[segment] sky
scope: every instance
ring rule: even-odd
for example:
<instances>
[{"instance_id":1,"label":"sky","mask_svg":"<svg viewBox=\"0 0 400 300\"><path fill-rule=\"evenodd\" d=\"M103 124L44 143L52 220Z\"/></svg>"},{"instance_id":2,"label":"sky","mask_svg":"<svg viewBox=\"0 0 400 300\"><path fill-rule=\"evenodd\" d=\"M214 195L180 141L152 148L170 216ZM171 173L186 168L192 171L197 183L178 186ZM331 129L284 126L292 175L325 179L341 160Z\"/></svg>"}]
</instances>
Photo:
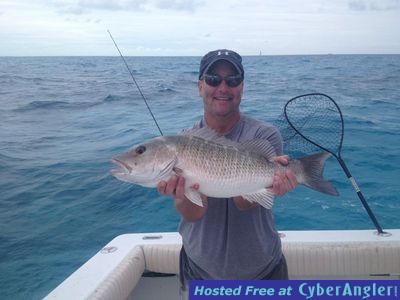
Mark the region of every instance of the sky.
<instances>
[{"instance_id":1,"label":"sky","mask_svg":"<svg viewBox=\"0 0 400 300\"><path fill-rule=\"evenodd\" d=\"M400 0L232 0L226 1L208 0L31 0L0 0L0 56L113 56L118 54L106 30L111 32L124 55L129 56L200 56L211 50L222 48L233 49L243 55L281 55L316 54L400 54Z\"/></svg>"}]
</instances>

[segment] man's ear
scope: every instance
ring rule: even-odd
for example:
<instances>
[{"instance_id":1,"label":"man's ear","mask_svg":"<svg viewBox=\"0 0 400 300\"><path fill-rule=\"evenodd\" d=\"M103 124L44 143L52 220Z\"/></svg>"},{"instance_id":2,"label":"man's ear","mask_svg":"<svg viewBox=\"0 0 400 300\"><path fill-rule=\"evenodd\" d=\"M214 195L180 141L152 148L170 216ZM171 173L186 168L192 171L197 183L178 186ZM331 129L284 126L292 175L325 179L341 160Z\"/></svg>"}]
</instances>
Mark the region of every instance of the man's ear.
<instances>
[{"instance_id":1,"label":"man's ear","mask_svg":"<svg viewBox=\"0 0 400 300\"><path fill-rule=\"evenodd\" d=\"M199 80L198 83L198 93L200 97L204 97L203 96L204 83L203 80Z\"/></svg>"}]
</instances>

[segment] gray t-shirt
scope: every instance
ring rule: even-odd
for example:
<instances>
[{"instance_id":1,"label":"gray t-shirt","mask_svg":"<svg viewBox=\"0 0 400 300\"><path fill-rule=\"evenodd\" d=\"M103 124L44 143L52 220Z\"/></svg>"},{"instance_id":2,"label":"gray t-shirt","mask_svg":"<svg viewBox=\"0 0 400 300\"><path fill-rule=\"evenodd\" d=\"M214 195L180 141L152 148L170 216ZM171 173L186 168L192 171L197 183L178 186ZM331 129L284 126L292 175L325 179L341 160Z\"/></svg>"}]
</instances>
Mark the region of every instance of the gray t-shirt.
<instances>
[{"instance_id":1,"label":"gray t-shirt","mask_svg":"<svg viewBox=\"0 0 400 300\"><path fill-rule=\"evenodd\" d=\"M261 279L271 272L279 262L282 255L280 238L275 229L272 211L266 209L259 205L246 211L240 211L230 198L219 199L215 198L208 198L208 208L203 218L193 224L182 219L179 228L187 258L186 279L237 279L248 280ZM242 142L256 138L266 138L274 147L277 155L282 155L282 139L277 129L270 124L261 122L242 114L240 120L225 137L237 142ZM205 121L202 120L193 127L196 128L206 126Z\"/></svg>"}]
</instances>

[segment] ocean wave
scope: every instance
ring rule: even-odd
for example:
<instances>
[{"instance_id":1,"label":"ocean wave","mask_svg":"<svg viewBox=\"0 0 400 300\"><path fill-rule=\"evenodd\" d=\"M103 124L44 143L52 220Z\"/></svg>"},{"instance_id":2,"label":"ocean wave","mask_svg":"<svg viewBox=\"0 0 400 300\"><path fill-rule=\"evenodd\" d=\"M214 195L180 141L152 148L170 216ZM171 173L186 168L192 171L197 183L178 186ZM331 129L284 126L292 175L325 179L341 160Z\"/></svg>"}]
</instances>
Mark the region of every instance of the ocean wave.
<instances>
[{"instance_id":1,"label":"ocean wave","mask_svg":"<svg viewBox=\"0 0 400 300\"><path fill-rule=\"evenodd\" d=\"M164 87L160 89L159 88L158 92L163 93L179 93L174 89L166 87Z\"/></svg>"},{"instance_id":2,"label":"ocean wave","mask_svg":"<svg viewBox=\"0 0 400 300\"><path fill-rule=\"evenodd\" d=\"M331 71L338 69L337 67L331 66L325 66L327 67L323 67L322 70L326 70Z\"/></svg>"},{"instance_id":3,"label":"ocean wave","mask_svg":"<svg viewBox=\"0 0 400 300\"><path fill-rule=\"evenodd\" d=\"M316 79L317 78L312 76L306 75L302 75L304 76L300 76L299 79L301 82L304 81L315 81Z\"/></svg>"},{"instance_id":4,"label":"ocean wave","mask_svg":"<svg viewBox=\"0 0 400 300\"><path fill-rule=\"evenodd\" d=\"M123 100L123 97L115 95L112 95L110 94L106 96L103 100L103 102L107 103L108 102L114 102L121 101L122 98Z\"/></svg>"},{"instance_id":5,"label":"ocean wave","mask_svg":"<svg viewBox=\"0 0 400 300\"><path fill-rule=\"evenodd\" d=\"M70 102L57 100L51 101L53 100L34 100L36 101L32 101L25 105L21 107L17 108L12 111L17 112L29 112L39 110L48 110L69 109L77 109L88 108L99 104L100 103L86 102Z\"/></svg>"},{"instance_id":6,"label":"ocean wave","mask_svg":"<svg viewBox=\"0 0 400 300\"><path fill-rule=\"evenodd\" d=\"M157 91L160 93L177 93L179 92L175 89L171 87L167 86L163 84L157 84Z\"/></svg>"},{"instance_id":7,"label":"ocean wave","mask_svg":"<svg viewBox=\"0 0 400 300\"><path fill-rule=\"evenodd\" d=\"M0 153L0 170L6 170L9 168L14 168L17 164L30 161L29 160L28 158L22 157L12 156L8 154Z\"/></svg>"},{"instance_id":8,"label":"ocean wave","mask_svg":"<svg viewBox=\"0 0 400 300\"><path fill-rule=\"evenodd\" d=\"M198 71L196 70L197 71L192 70L194 71L185 71L181 73L185 74L194 75L198 75Z\"/></svg>"},{"instance_id":9,"label":"ocean wave","mask_svg":"<svg viewBox=\"0 0 400 300\"><path fill-rule=\"evenodd\" d=\"M22 108L18 109L21 110L31 110L40 109L65 108L69 106L70 105L68 102L64 101L56 101L40 100L36 100L38 101L33 101L28 104Z\"/></svg>"},{"instance_id":10,"label":"ocean wave","mask_svg":"<svg viewBox=\"0 0 400 300\"><path fill-rule=\"evenodd\" d=\"M33 84L31 83L38 84L60 82L64 81L61 77L60 79L55 78L51 78L45 77L47 78L36 76L32 77L28 77L19 75L1 74L0 77L0 83L5 84L13 84L17 85L24 84Z\"/></svg>"},{"instance_id":11,"label":"ocean wave","mask_svg":"<svg viewBox=\"0 0 400 300\"><path fill-rule=\"evenodd\" d=\"M399 110L400 108L398 105L398 103L394 103L393 100L386 100L374 99L376 100L372 100L372 105L381 105L387 107L392 107L392 109Z\"/></svg>"}]
</instances>

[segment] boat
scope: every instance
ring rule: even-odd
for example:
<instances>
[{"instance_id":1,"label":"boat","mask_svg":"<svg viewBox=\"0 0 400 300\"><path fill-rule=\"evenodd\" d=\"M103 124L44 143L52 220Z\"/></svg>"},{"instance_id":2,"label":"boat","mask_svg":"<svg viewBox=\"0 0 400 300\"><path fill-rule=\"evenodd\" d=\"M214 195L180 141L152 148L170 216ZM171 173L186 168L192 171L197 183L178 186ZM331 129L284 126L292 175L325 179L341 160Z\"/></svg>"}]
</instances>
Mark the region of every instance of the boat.
<instances>
[{"instance_id":1,"label":"boat","mask_svg":"<svg viewBox=\"0 0 400 300\"><path fill-rule=\"evenodd\" d=\"M131 299L140 300L161 299L172 300L181 299L180 292L179 269L179 255L182 241L178 232L161 232L159 233L134 233L117 236L45 297L45 299ZM346 230L280 231L282 247L287 261L290 279L304 280L321 279L363 280L400 279L400 229L387 229L382 235L373 230Z\"/></svg>"}]
</instances>

